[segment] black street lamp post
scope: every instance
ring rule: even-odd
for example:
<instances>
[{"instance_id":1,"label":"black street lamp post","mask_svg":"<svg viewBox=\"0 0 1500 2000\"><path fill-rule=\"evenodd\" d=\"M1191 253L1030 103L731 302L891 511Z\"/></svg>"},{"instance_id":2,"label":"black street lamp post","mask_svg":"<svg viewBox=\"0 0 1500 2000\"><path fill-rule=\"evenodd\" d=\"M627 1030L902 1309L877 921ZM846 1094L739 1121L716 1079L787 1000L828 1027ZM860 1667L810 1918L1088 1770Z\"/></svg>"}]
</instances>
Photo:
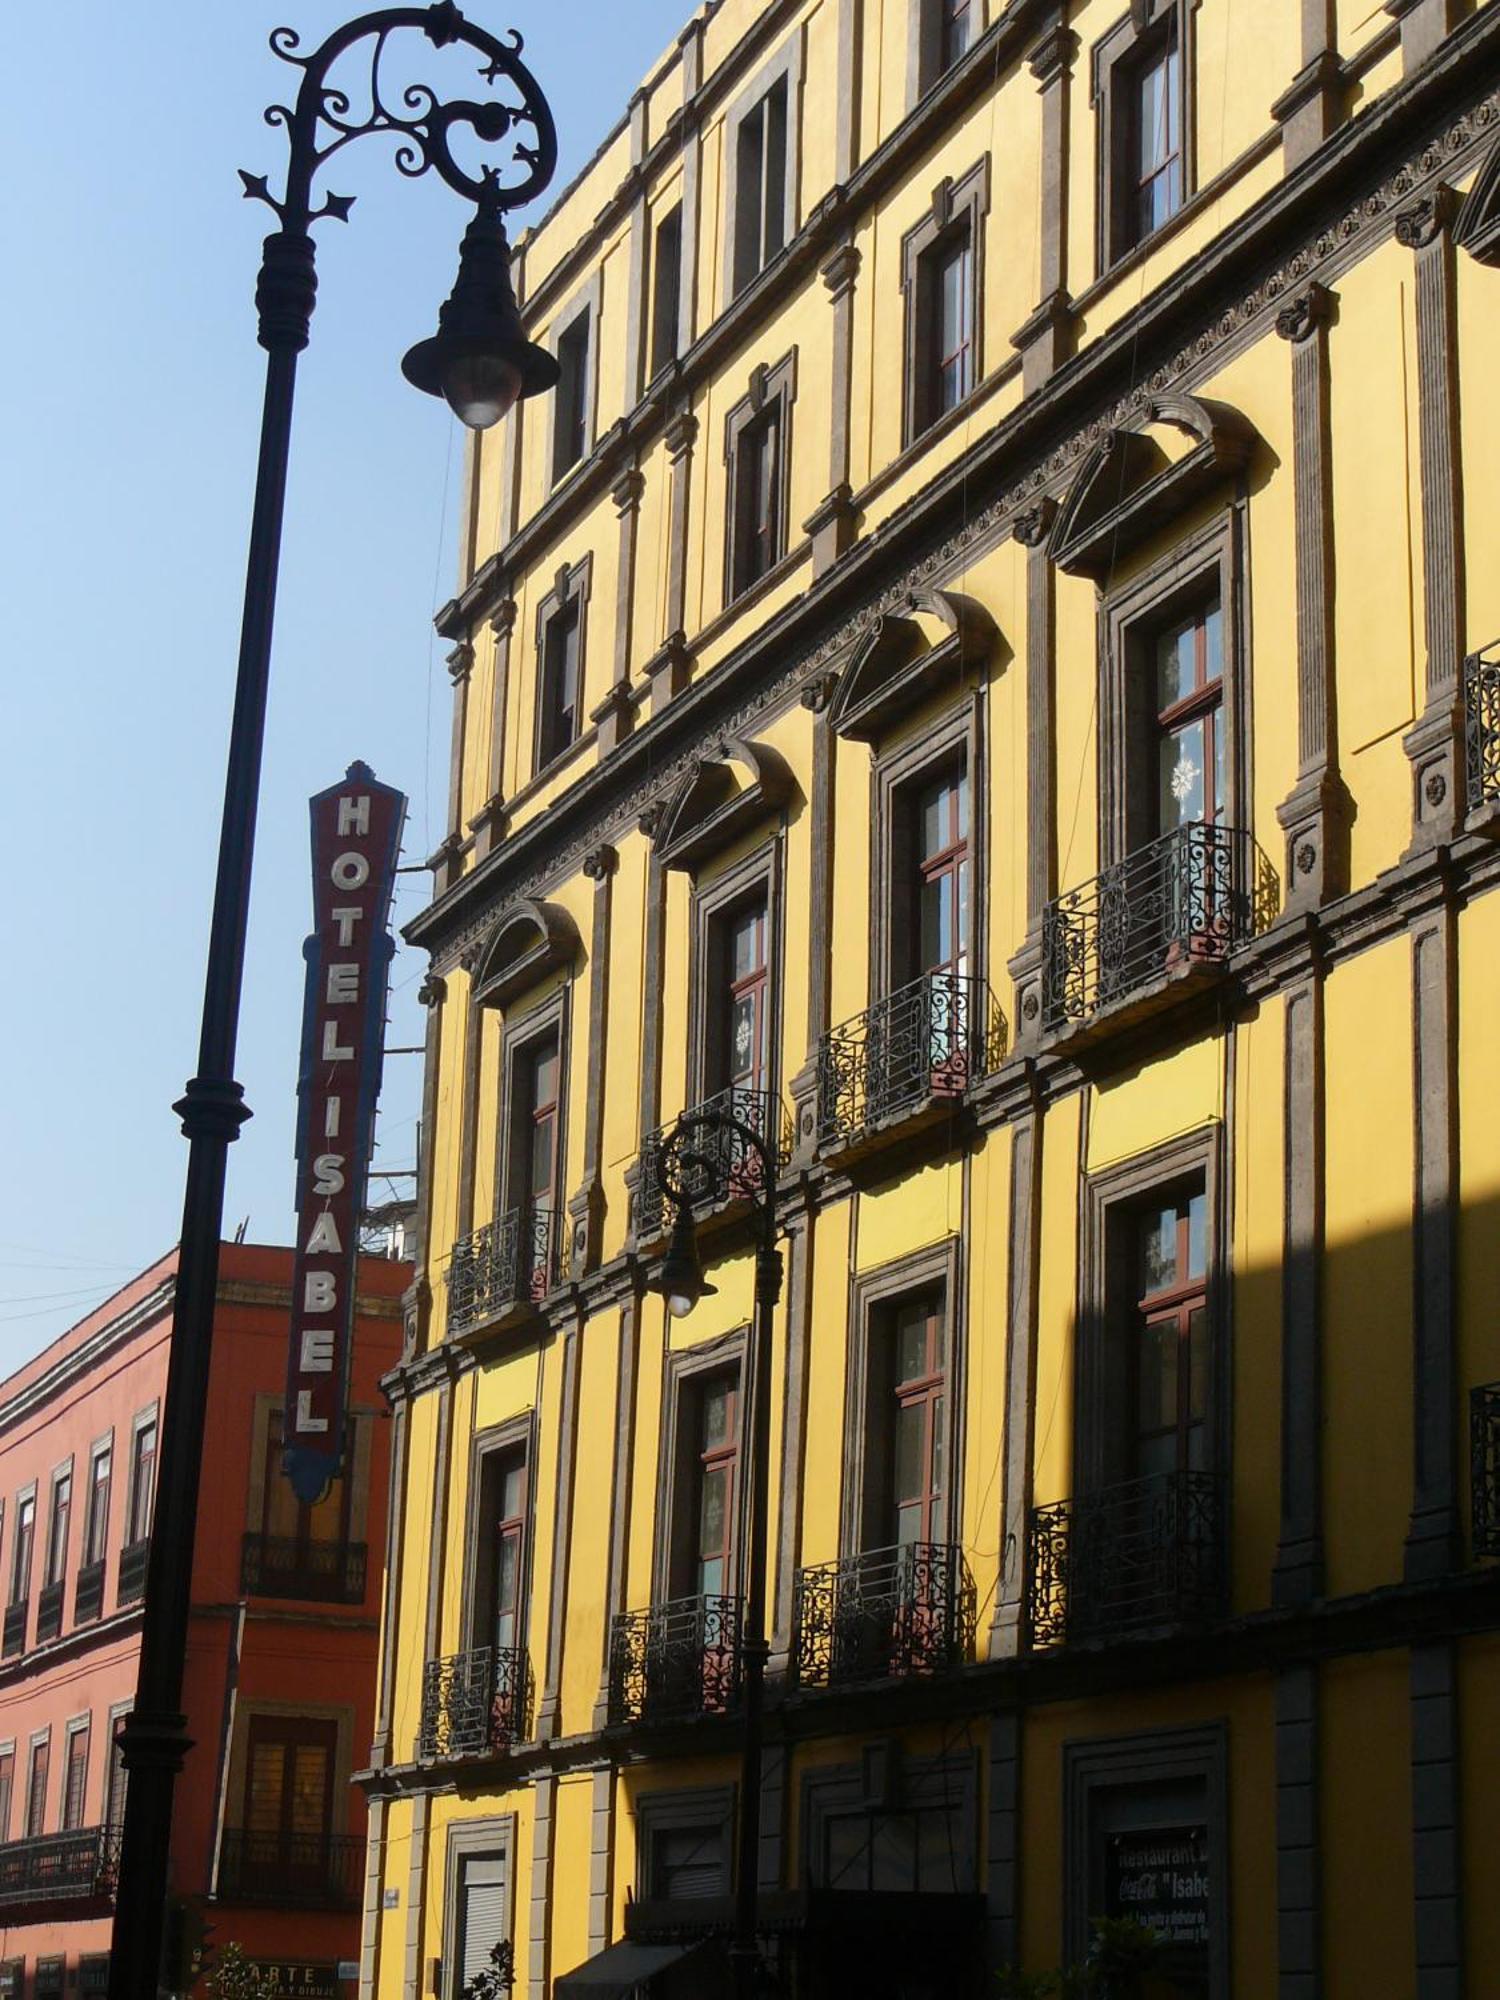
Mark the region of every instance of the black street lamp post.
<instances>
[{"instance_id":1,"label":"black street lamp post","mask_svg":"<svg viewBox=\"0 0 1500 2000\"><path fill-rule=\"evenodd\" d=\"M737 2000L756 2000L760 1985L757 1915L764 1725L764 1677L769 1651L765 1615L768 1555L771 1358L773 1323L783 1281L774 1195L779 1161L774 1146L748 1124L722 1109L687 1112L659 1145L659 1180L675 1211L674 1227L657 1285L674 1317L685 1317L713 1287L703 1277L695 1240L693 1204L747 1196L751 1202L756 1246L754 1303L746 1370L751 1391L743 1401L741 1436L748 1441L749 1478L745 1504L748 1541L741 1637L743 1727L734 1880L733 1990Z\"/></svg>"},{"instance_id":2,"label":"black street lamp post","mask_svg":"<svg viewBox=\"0 0 1500 2000\"><path fill-rule=\"evenodd\" d=\"M556 166L556 139L550 108L520 57L520 37L501 39L467 22L451 0L443 4L386 8L348 23L305 57L294 32L279 28L270 39L275 53L302 73L294 106L272 106L266 120L289 134L285 195L277 200L263 177L243 176L246 195L271 207L280 225L266 240L257 289L260 344L268 351L266 382L197 1069L178 1105L189 1153L135 1707L121 1731L121 1756L129 1775L109 1974L110 2000L145 2000L159 1991L174 1785L188 1747L181 1697L228 1146L250 1113L233 1077L297 356L307 343L316 290L313 223L347 218L352 198L328 194L313 208L313 183L324 164L352 140L375 133L395 140L397 169L413 179L431 170L476 207L462 246L459 277L433 338L413 349L402 366L417 387L444 395L465 423L484 429L522 397L556 382L556 362L524 339L511 288L502 216L542 191ZM444 102L424 83L389 92L383 75L391 37L416 29L436 49L462 44L481 55L481 81L509 95ZM483 151L510 142L504 162L467 171L451 149L455 135ZM329 81L334 63L362 43L370 64L357 89Z\"/></svg>"}]
</instances>

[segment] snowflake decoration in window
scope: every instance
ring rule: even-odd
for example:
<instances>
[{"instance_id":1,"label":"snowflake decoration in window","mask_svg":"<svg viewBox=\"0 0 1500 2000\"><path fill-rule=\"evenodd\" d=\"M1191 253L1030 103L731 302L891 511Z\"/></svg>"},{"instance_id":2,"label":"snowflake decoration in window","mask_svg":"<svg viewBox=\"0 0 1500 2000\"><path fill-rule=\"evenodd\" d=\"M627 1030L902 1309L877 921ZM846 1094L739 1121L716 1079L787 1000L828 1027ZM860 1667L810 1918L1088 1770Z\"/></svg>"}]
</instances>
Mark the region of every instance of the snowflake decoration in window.
<instances>
[{"instance_id":1,"label":"snowflake decoration in window","mask_svg":"<svg viewBox=\"0 0 1500 2000\"><path fill-rule=\"evenodd\" d=\"M1192 794L1200 772L1199 767L1185 754L1173 770L1170 782L1172 795L1179 805L1184 804Z\"/></svg>"},{"instance_id":2,"label":"snowflake decoration in window","mask_svg":"<svg viewBox=\"0 0 1500 2000\"><path fill-rule=\"evenodd\" d=\"M748 1014L742 1013L737 1026L735 1036L736 1054L742 1063L749 1057L752 1035L752 1028Z\"/></svg>"}]
</instances>

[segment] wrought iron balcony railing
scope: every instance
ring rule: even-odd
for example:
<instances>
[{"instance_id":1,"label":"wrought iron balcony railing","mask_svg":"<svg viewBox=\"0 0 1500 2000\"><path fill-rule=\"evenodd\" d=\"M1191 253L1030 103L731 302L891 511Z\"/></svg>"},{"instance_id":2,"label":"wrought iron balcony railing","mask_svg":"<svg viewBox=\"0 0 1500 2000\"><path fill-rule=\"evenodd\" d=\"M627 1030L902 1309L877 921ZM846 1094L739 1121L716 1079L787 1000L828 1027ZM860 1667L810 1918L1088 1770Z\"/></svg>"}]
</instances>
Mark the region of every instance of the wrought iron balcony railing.
<instances>
[{"instance_id":1,"label":"wrought iron balcony railing","mask_svg":"<svg viewBox=\"0 0 1500 2000\"><path fill-rule=\"evenodd\" d=\"M1043 1018L1048 1029L1078 1023L1165 975L1222 962L1233 950L1261 933L1277 914L1278 888L1274 872L1252 837L1239 829L1192 821L1136 850L1089 882L1048 905L1043 918Z\"/></svg>"},{"instance_id":2,"label":"wrought iron balcony railing","mask_svg":"<svg viewBox=\"0 0 1500 2000\"><path fill-rule=\"evenodd\" d=\"M244 1829L224 1829L217 1876L217 1897L220 1902L325 1909L357 1909L361 1903L365 1843L363 1838L325 1833L261 1832Z\"/></svg>"},{"instance_id":3,"label":"wrought iron balcony railing","mask_svg":"<svg viewBox=\"0 0 1500 2000\"><path fill-rule=\"evenodd\" d=\"M738 1701L741 1683L742 1600L738 1596L704 1595L668 1601L642 1611L618 1615L612 1625L609 1670L608 1719L611 1725L679 1721L730 1710Z\"/></svg>"},{"instance_id":4,"label":"wrought iron balcony railing","mask_svg":"<svg viewBox=\"0 0 1500 2000\"><path fill-rule=\"evenodd\" d=\"M81 1901L112 1895L117 1881L120 1829L116 1826L98 1826L0 1843L0 1909L71 1900Z\"/></svg>"},{"instance_id":5,"label":"wrought iron balcony railing","mask_svg":"<svg viewBox=\"0 0 1500 2000\"><path fill-rule=\"evenodd\" d=\"M1470 1393L1472 1512L1472 1543L1475 1557L1500 1558L1500 1381L1474 1387Z\"/></svg>"},{"instance_id":6,"label":"wrought iron balcony railing","mask_svg":"<svg viewBox=\"0 0 1500 2000\"><path fill-rule=\"evenodd\" d=\"M530 1736L532 1681L529 1653L523 1648L479 1648L460 1654L425 1661L418 1752L421 1757L443 1759L499 1753Z\"/></svg>"},{"instance_id":7,"label":"wrought iron balcony railing","mask_svg":"<svg viewBox=\"0 0 1500 2000\"><path fill-rule=\"evenodd\" d=\"M105 1560L100 1560L80 1566L75 1578L74 1623L79 1625L95 1621L102 1614L104 1594Z\"/></svg>"},{"instance_id":8,"label":"wrought iron balcony railing","mask_svg":"<svg viewBox=\"0 0 1500 2000\"><path fill-rule=\"evenodd\" d=\"M502 1315L517 1306L541 1300L566 1274L567 1217L554 1211L529 1207L516 1209L455 1244L447 1273L450 1334L459 1335Z\"/></svg>"},{"instance_id":9,"label":"wrought iron balcony railing","mask_svg":"<svg viewBox=\"0 0 1500 2000\"><path fill-rule=\"evenodd\" d=\"M975 1621L975 1588L962 1552L956 1546L921 1542L870 1551L798 1571L794 1596L795 1670L802 1687L833 1687L856 1682L937 1673L962 1663L971 1652Z\"/></svg>"},{"instance_id":10,"label":"wrought iron balcony railing","mask_svg":"<svg viewBox=\"0 0 1500 2000\"><path fill-rule=\"evenodd\" d=\"M714 1127L713 1114L731 1118L752 1130L780 1164L791 1150L790 1125L779 1097L773 1092L732 1085L681 1114L681 1118L644 1136L639 1162L639 1178L634 1197L635 1233L642 1242L655 1238L664 1229L664 1193L660 1180L660 1144L679 1122L706 1121L694 1138L692 1152L701 1156L701 1162L684 1158L685 1191L701 1213L711 1205L725 1206L739 1196L757 1194L761 1183L762 1163L730 1126Z\"/></svg>"},{"instance_id":11,"label":"wrought iron balcony railing","mask_svg":"<svg viewBox=\"0 0 1500 2000\"><path fill-rule=\"evenodd\" d=\"M1226 1594L1226 1545L1223 1486L1217 1475L1199 1471L1181 1471L1135 1479L1031 1512L1027 1607L1033 1640L1038 1645L1107 1637L1117 1632L1211 1618L1222 1611Z\"/></svg>"},{"instance_id":12,"label":"wrought iron balcony railing","mask_svg":"<svg viewBox=\"0 0 1500 2000\"><path fill-rule=\"evenodd\" d=\"M1500 641L1466 659L1464 666L1464 689L1467 780L1467 802L1470 810L1500 800Z\"/></svg>"},{"instance_id":13,"label":"wrought iron balcony railing","mask_svg":"<svg viewBox=\"0 0 1500 2000\"><path fill-rule=\"evenodd\" d=\"M242 1538L241 1589L248 1594L316 1602L358 1604L365 1598L367 1549L364 1543L302 1541L296 1538L247 1533Z\"/></svg>"},{"instance_id":14,"label":"wrought iron balcony railing","mask_svg":"<svg viewBox=\"0 0 1500 2000\"><path fill-rule=\"evenodd\" d=\"M26 1646L28 1603L23 1599L6 1607L0 1634L0 1657L11 1658L23 1653Z\"/></svg>"},{"instance_id":15,"label":"wrought iron balcony railing","mask_svg":"<svg viewBox=\"0 0 1500 2000\"><path fill-rule=\"evenodd\" d=\"M61 1577L54 1582L44 1584L39 1592L36 1635L38 1645L58 1637L62 1627L65 1584Z\"/></svg>"},{"instance_id":16,"label":"wrought iron balcony railing","mask_svg":"<svg viewBox=\"0 0 1500 2000\"><path fill-rule=\"evenodd\" d=\"M145 1592L150 1543L148 1537L125 1546L121 1551L117 1584L117 1606L121 1607L139 1601Z\"/></svg>"},{"instance_id":17,"label":"wrought iron balcony railing","mask_svg":"<svg viewBox=\"0 0 1500 2000\"><path fill-rule=\"evenodd\" d=\"M853 1141L869 1130L907 1116L933 1102L957 1099L1002 1062L1007 1041L1003 1016L985 979L936 971L923 975L823 1036L818 1056L818 1131L821 1144Z\"/></svg>"}]
</instances>

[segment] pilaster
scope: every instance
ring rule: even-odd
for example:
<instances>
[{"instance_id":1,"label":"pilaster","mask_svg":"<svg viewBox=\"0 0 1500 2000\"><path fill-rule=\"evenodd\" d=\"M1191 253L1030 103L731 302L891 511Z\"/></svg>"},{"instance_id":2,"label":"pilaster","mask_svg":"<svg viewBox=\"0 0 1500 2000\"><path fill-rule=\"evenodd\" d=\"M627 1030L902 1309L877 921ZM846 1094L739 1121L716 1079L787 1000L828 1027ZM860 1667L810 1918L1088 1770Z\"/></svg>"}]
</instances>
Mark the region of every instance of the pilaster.
<instances>
[{"instance_id":1,"label":"pilaster","mask_svg":"<svg viewBox=\"0 0 1500 2000\"><path fill-rule=\"evenodd\" d=\"M589 965L589 1084L585 1105L583 1174L581 1185L568 1204L571 1227L571 1275L576 1279L597 1268L601 1260L604 1201L601 1171L604 1114L607 1095L607 1038L613 882L619 860L615 849L605 843L584 857L583 872L594 885Z\"/></svg>"},{"instance_id":2,"label":"pilaster","mask_svg":"<svg viewBox=\"0 0 1500 2000\"><path fill-rule=\"evenodd\" d=\"M627 1609L625 1601L631 1505L636 1397L640 1330L640 1301L634 1296L621 1306L616 1381L616 1417L611 1476L610 1530L601 1675L593 1721L596 1730L607 1725L611 1636L614 1619Z\"/></svg>"},{"instance_id":3,"label":"pilaster","mask_svg":"<svg viewBox=\"0 0 1500 2000\"><path fill-rule=\"evenodd\" d=\"M612 1766L594 1773L592 1783L591 1841L589 1897L589 1950L594 1957L609 1946L613 1892L614 1808L615 1772Z\"/></svg>"},{"instance_id":4,"label":"pilaster","mask_svg":"<svg viewBox=\"0 0 1500 2000\"><path fill-rule=\"evenodd\" d=\"M1410 1658L1410 1719L1416 2000L1462 2000L1466 1989L1463 1944L1460 1729L1459 1695L1455 1649L1449 1641L1412 1646Z\"/></svg>"},{"instance_id":5,"label":"pilaster","mask_svg":"<svg viewBox=\"0 0 1500 2000\"><path fill-rule=\"evenodd\" d=\"M836 758L837 742L829 722L829 707L838 677L831 673L818 678L802 691L801 702L815 717L810 801L810 912L807 972L808 998L808 1049L805 1063L789 1084L793 1107L794 1157L799 1164L809 1163L816 1154L818 1062L822 1040L829 1028L831 965L833 938Z\"/></svg>"},{"instance_id":6,"label":"pilaster","mask_svg":"<svg viewBox=\"0 0 1500 2000\"><path fill-rule=\"evenodd\" d=\"M1281 1516L1272 1587L1276 1605L1303 1604L1319 1596L1323 1590L1321 1292L1324 1228L1324 1148L1323 1003L1321 970L1316 966L1285 995L1283 1276L1282 1281Z\"/></svg>"},{"instance_id":7,"label":"pilaster","mask_svg":"<svg viewBox=\"0 0 1500 2000\"><path fill-rule=\"evenodd\" d=\"M1015 1711L993 1714L989 1723L986 1856L987 1962L992 1974L1020 1959L1020 1836L1022 1735L1020 1717Z\"/></svg>"},{"instance_id":8,"label":"pilaster","mask_svg":"<svg viewBox=\"0 0 1500 2000\"><path fill-rule=\"evenodd\" d=\"M1027 1543L1033 1488L1043 1144L1041 1115L1035 1105L1012 1125L1008 1271L1006 1404L1002 1448L1001 1570L989 1640L990 1658L1014 1657L1027 1641Z\"/></svg>"},{"instance_id":9,"label":"pilaster","mask_svg":"<svg viewBox=\"0 0 1500 2000\"><path fill-rule=\"evenodd\" d=\"M682 690L677 684L677 664L686 662L688 540L689 532L693 448L699 433L698 419L684 406L671 419L663 432L671 469L671 489L666 617L667 640L648 668L651 680L653 716L661 703Z\"/></svg>"},{"instance_id":10,"label":"pilaster","mask_svg":"<svg viewBox=\"0 0 1500 2000\"><path fill-rule=\"evenodd\" d=\"M654 842L663 809L658 801L641 816L640 829L649 842L644 921L642 990L643 998L639 1111L642 1148L648 1135L656 1130L660 1122L662 1005L662 972L665 941L667 878ZM632 1196L630 1239L634 1243L636 1218L633 1197L639 1182L639 1155L626 1170L626 1185Z\"/></svg>"},{"instance_id":11,"label":"pilaster","mask_svg":"<svg viewBox=\"0 0 1500 2000\"><path fill-rule=\"evenodd\" d=\"M633 406L644 390L648 339L648 212L643 165L647 149L649 96L644 89L636 89L629 101L630 171L635 180L635 195L630 207L628 285L626 324L626 372L627 406Z\"/></svg>"},{"instance_id":12,"label":"pilaster","mask_svg":"<svg viewBox=\"0 0 1500 2000\"><path fill-rule=\"evenodd\" d=\"M1284 915L1294 916L1346 892L1348 885L1348 798L1339 775L1334 648L1334 570L1332 456L1328 330L1336 312L1336 295L1316 283L1277 312L1276 331L1292 347L1294 491L1298 672L1298 777L1292 791L1276 810L1286 838Z\"/></svg>"},{"instance_id":13,"label":"pilaster","mask_svg":"<svg viewBox=\"0 0 1500 2000\"><path fill-rule=\"evenodd\" d=\"M579 1355L582 1332L582 1318L574 1318L565 1326L561 1346L562 1383L560 1397L558 1453L553 1512L552 1555L544 1678L537 1711L536 1732L539 1741L549 1741L558 1734L561 1709L561 1689L569 1595L572 1515L575 1493L580 1376Z\"/></svg>"},{"instance_id":14,"label":"pilaster","mask_svg":"<svg viewBox=\"0 0 1500 2000\"><path fill-rule=\"evenodd\" d=\"M1016 1047L1020 1049L1037 1040L1042 1032L1044 971L1043 924L1046 906L1057 895L1055 730L1056 622L1055 573L1046 545L1056 511L1055 502L1045 497L1013 523L1014 538L1027 550L1027 601L1026 624L1027 849L1026 853L1027 927L1023 943L1008 968L1015 983Z\"/></svg>"},{"instance_id":15,"label":"pilaster","mask_svg":"<svg viewBox=\"0 0 1500 2000\"><path fill-rule=\"evenodd\" d=\"M1072 65L1078 49L1078 37L1066 25L1066 7L1057 6L1026 57L1042 97L1042 144L1040 178L1039 304L1011 339L1022 355L1024 392L1029 395L1040 389L1072 352L1074 319L1067 281L1069 122Z\"/></svg>"},{"instance_id":16,"label":"pilaster","mask_svg":"<svg viewBox=\"0 0 1500 2000\"><path fill-rule=\"evenodd\" d=\"M1452 189L1441 183L1396 215L1396 238L1415 255L1424 621L1426 660L1424 712L1404 741L1412 766L1413 794L1412 853L1451 838L1465 815L1461 668L1464 651L1464 584L1456 332L1455 257L1452 230L1458 200Z\"/></svg>"},{"instance_id":17,"label":"pilaster","mask_svg":"<svg viewBox=\"0 0 1500 2000\"><path fill-rule=\"evenodd\" d=\"M702 221L702 146L697 96L702 84L703 20L694 18L678 37L682 74L683 122L682 143L682 240L677 353L685 356L693 345L697 326L697 298L700 237ZM671 620L668 629L676 629Z\"/></svg>"},{"instance_id":18,"label":"pilaster","mask_svg":"<svg viewBox=\"0 0 1500 2000\"><path fill-rule=\"evenodd\" d=\"M549 1771L537 1777L533 1793L532 1858L530 1892L528 1965L526 1969L528 2000L546 2000L550 1989L550 1960L553 1865L553 1824L557 1781Z\"/></svg>"},{"instance_id":19,"label":"pilaster","mask_svg":"<svg viewBox=\"0 0 1500 2000\"><path fill-rule=\"evenodd\" d=\"M474 855L476 865L485 858L504 835L506 818L503 796L505 741L510 683L512 642L517 614L516 600L502 595L489 621L494 640L491 717L485 800L468 825L474 837Z\"/></svg>"},{"instance_id":20,"label":"pilaster","mask_svg":"<svg viewBox=\"0 0 1500 2000\"><path fill-rule=\"evenodd\" d=\"M852 241L846 241L822 264L821 273L833 310L829 493L804 526L812 539L814 577L824 574L854 542L857 524L851 481L851 447L854 296L862 256Z\"/></svg>"},{"instance_id":21,"label":"pilaster","mask_svg":"<svg viewBox=\"0 0 1500 2000\"><path fill-rule=\"evenodd\" d=\"M1385 12L1399 23L1404 72L1409 74L1436 52L1445 38L1459 23L1464 10L1463 0L1386 0Z\"/></svg>"},{"instance_id":22,"label":"pilaster","mask_svg":"<svg viewBox=\"0 0 1500 2000\"><path fill-rule=\"evenodd\" d=\"M640 502L646 485L643 474L633 466L620 475L610 490L619 523L619 539L612 686L591 717L598 730L599 756L607 756L629 732L634 720L635 704L631 689Z\"/></svg>"},{"instance_id":23,"label":"pilaster","mask_svg":"<svg viewBox=\"0 0 1500 2000\"><path fill-rule=\"evenodd\" d=\"M788 1218L788 1313L782 1405L782 1460L779 1487L779 1510L771 1602L771 1651L767 1670L773 1677L786 1673L791 1663L794 1585L800 1559L809 1376L813 1238L808 1213Z\"/></svg>"},{"instance_id":24,"label":"pilaster","mask_svg":"<svg viewBox=\"0 0 1500 2000\"><path fill-rule=\"evenodd\" d=\"M1336 0L1301 0L1301 58L1297 75L1271 108L1271 115L1281 126L1284 170L1293 173L1325 140L1343 119L1350 77L1337 52Z\"/></svg>"},{"instance_id":25,"label":"pilaster","mask_svg":"<svg viewBox=\"0 0 1500 2000\"><path fill-rule=\"evenodd\" d=\"M1274 1729L1278 2000L1317 2000L1321 1990L1321 1903L1318 1690L1317 1669L1309 1664L1283 1669L1275 1680Z\"/></svg>"}]
</instances>

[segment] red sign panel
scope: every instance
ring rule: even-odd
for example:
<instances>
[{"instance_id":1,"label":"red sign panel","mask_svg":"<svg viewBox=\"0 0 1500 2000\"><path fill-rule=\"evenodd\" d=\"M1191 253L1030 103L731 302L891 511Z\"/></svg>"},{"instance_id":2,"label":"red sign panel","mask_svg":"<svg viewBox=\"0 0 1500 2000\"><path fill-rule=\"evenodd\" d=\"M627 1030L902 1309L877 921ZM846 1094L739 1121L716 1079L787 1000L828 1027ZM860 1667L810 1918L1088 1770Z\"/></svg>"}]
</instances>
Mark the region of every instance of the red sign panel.
<instances>
[{"instance_id":1,"label":"red sign panel","mask_svg":"<svg viewBox=\"0 0 1500 2000\"><path fill-rule=\"evenodd\" d=\"M284 1467L300 1500L314 1501L341 1469L353 1328L359 1223L363 1210L381 1071L389 962L394 949L388 919L407 800L401 793L376 781L367 765L354 763L343 781L310 801L315 929L303 946L307 964L298 1117L297 1236L287 1381Z\"/></svg>"}]
</instances>

